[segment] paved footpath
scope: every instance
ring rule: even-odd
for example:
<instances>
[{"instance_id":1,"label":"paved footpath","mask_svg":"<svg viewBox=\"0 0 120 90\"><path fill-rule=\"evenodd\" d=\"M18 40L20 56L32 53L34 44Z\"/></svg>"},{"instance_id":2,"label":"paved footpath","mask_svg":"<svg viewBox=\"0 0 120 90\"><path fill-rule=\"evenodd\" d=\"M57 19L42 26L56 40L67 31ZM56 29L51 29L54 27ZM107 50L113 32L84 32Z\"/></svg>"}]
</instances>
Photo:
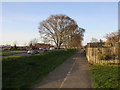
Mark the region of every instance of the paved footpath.
<instances>
[{"instance_id":1,"label":"paved footpath","mask_svg":"<svg viewBox=\"0 0 120 90\"><path fill-rule=\"evenodd\" d=\"M88 66L89 66L87 62L87 60L84 54L83 54L79 52L77 53L67 60L62 64L56 68L56 69L51 72L39 83L31 87L34 88L91 88L91 82L88 70Z\"/></svg>"}]
</instances>

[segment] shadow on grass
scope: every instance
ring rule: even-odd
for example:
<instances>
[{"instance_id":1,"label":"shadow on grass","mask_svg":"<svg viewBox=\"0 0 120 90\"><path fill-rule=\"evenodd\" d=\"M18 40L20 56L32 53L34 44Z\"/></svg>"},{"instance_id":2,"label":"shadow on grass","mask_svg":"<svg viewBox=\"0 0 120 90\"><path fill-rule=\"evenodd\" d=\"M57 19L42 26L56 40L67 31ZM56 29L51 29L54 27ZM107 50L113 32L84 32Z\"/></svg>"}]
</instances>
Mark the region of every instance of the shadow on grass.
<instances>
[{"instance_id":1,"label":"shadow on grass","mask_svg":"<svg viewBox=\"0 0 120 90\"><path fill-rule=\"evenodd\" d=\"M3 75L2 80L3 88L24 88L34 84L35 83L36 83L42 80L42 78L46 76L47 74L53 70L59 65L61 64L68 58L76 52L76 50L70 49L66 50L58 50L50 51L36 55L28 56L11 57L7 57L3 58L2 65L3 67L2 68L3 72L2 77Z\"/></svg>"}]
</instances>

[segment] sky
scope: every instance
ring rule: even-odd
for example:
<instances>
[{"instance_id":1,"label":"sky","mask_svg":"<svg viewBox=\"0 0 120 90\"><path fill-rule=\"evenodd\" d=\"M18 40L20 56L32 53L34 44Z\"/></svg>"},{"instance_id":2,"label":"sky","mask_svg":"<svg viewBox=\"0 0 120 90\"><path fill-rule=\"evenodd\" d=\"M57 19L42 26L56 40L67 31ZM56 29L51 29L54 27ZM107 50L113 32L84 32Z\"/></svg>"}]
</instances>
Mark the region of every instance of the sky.
<instances>
[{"instance_id":1,"label":"sky","mask_svg":"<svg viewBox=\"0 0 120 90\"><path fill-rule=\"evenodd\" d=\"M15 41L17 44L18 45L24 45L28 43L29 43L29 41L35 38L38 38L40 37L38 27L40 22L46 19L51 15L60 14L64 14L70 17L76 21L78 25L86 30L84 36L84 38L83 45L87 44L86 43L91 41L91 38L95 38L105 40L105 39L103 36L108 33L117 31L118 29L118 3L116 2L3 2L2 5L2 40L0 44L8 44L12 45ZM40 39L39 40L39 42L43 42Z\"/></svg>"}]
</instances>

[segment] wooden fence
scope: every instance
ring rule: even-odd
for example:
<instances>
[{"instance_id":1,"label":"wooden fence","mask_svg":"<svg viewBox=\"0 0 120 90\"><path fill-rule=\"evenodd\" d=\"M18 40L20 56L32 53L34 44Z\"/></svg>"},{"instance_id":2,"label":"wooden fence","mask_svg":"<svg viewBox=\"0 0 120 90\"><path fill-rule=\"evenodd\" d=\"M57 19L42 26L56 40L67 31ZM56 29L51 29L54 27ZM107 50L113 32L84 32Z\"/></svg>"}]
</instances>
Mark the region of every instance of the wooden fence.
<instances>
[{"instance_id":1,"label":"wooden fence","mask_svg":"<svg viewBox=\"0 0 120 90\"><path fill-rule=\"evenodd\" d=\"M120 63L120 47L87 47L86 50L86 55L89 63L91 64L95 64L110 63Z\"/></svg>"}]
</instances>

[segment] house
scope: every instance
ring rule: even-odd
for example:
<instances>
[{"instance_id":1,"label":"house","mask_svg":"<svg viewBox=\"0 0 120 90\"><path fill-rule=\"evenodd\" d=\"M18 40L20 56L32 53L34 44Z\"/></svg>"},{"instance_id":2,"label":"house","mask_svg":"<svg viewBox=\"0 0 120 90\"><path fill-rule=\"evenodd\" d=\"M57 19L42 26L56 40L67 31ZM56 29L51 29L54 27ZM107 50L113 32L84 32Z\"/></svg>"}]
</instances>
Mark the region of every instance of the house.
<instances>
[{"instance_id":1,"label":"house","mask_svg":"<svg viewBox=\"0 0 120 90\"><path fill-rule=\"evenodd\" d=\"M120 42L112 41L106 40L105 45L105 46L109 46L109 47L113 46L116 47L120 47Z\"/></svg>"},{"instance_id":2,"label":"house","mask_svg":"<svg viewBox=\"0 0 120 90\"><path fill-rule=\"evenodd\" d=\"M2 46L2 50L10 50L12 47L13 46Z\"/></svg>"},{"instance_id":3,"label":"house","mask_svg":"<svg viewBox=\"0 0 120 90\"><path fill-rule=\"evenodd\" d=\"M34 47L39 48L54 48L54 46L50 44L38 43L37 42L34 46Z\"/></svg>"},{"instance_id":4,"label":"house","mask_svg":"<svg viewBox=\"0 0 120 90\"><path fill-rule=\"evenodd\" d=\"M103 47L105 44L105 42L97 42L93 43L87 43L87 47Z\"/></svg>"},{"instance_id":5,"label":"house","mask_svg":"<svg viewBox=\"0 0 120 90\"><path fill-rule=\"evenodd\" d=\"M104 42L99 42L91 43L87 43L87 47L120 47L120 42L115 42L111 41L113 42L107 40Z\"/></svg>"},{"instance_id":6,"label":"house","mask_svg":"<svg viewBox=\"0 0 120 90\"><path fill-rule=\"evenodd\" d=\"M17 50L26 50L30 47L27 46L17 46Z\"/></svg>"}]
</instances>

